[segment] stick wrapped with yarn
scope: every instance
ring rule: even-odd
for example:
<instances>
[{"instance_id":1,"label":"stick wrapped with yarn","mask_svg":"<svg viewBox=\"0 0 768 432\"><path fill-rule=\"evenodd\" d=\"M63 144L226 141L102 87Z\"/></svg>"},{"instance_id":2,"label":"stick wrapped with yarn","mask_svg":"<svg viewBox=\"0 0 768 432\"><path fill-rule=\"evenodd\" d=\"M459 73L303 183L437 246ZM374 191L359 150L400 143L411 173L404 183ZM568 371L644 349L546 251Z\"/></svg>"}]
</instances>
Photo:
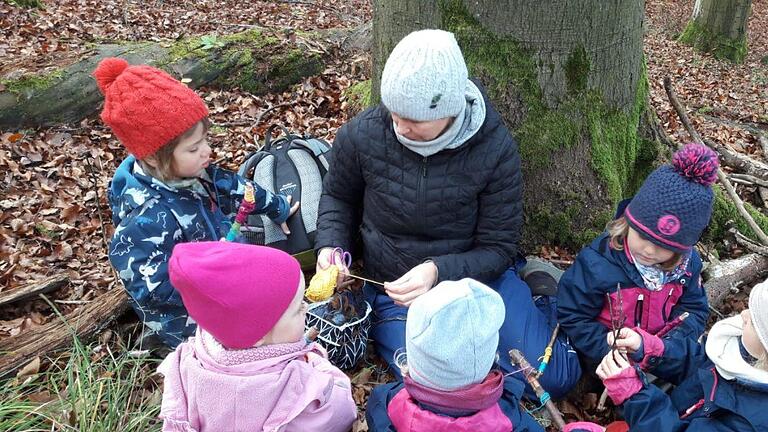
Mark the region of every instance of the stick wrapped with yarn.
<instances>
[{"instance_id":1,"label":"stick wrapped with yarn","mask_svg":"<svg viewBox=\"0 0 768 432\"><path fill-rule=\"evenodd\" d=\"M234 221L229 231L225 237L226 241L235 241L240 232L240 228L246 221L249 214L252 213L255 207L255 201L254 186L250 183L246 183L245 187L244 198L241 203Z\"/></svg>"}]
</instances>

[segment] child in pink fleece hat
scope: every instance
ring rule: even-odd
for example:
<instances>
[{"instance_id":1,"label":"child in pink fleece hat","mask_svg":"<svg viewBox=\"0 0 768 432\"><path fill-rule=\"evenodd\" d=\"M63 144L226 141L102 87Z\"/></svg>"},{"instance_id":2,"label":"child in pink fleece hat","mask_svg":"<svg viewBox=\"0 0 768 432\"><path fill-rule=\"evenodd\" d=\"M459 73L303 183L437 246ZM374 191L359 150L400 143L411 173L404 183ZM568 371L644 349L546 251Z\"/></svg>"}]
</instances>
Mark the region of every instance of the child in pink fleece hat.
<instances>
[{"instance_id":1,"label":"child in pink fleece hat","mask_svg":"<svg viewBox=\"0 0 768 432\"><path fill-rule=\"evenodd\" d=\"M326 351L316 343L307 343L303 336L306 305L303 301L304 279L298 261L284 252L272 248L224 242L179 243L174 249L169 263L170 281L180 294L190 317L199 324L196 335L180 345L162 363L157 370L166 377L160 416L163 420L163 431L342 431L348 431L357 415L348 377L328 362Z\"/></svg>"}]
</instances>

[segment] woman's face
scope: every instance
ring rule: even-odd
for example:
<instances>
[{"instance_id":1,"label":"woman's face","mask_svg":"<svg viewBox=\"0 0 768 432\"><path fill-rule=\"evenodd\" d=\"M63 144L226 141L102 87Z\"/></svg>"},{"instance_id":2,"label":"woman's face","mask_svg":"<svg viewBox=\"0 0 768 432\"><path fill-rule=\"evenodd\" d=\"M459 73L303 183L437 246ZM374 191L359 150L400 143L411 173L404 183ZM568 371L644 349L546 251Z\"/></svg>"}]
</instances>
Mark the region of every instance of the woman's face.
<instances>
[{"instance_id":1,"label":"woman's face","mask_svg":"<svg viewBox=\"0 0 768 432\"><path fill-rule=\"evenodd\" d=\"M422 142L431 141L435 139L443 133L451 124L454 118L448 117L431 121L426 121L420 122L404 118L392 112L391 114L395 127L398 134L410 140Z\"/></svg>"},{"instance_id":2,"label":"woman's face","mask_svg":"<svg viewBox=\"0 0 768 432\"><path fill-rule=\"evenodd\" d=\"M760 341L756 331L752 322L752 317L749 309L746 309L741 312L741 316L743 323L742 342L749 354L756 358L760 358L766 354L766 350Z\"/></svg>"}]
</instances>

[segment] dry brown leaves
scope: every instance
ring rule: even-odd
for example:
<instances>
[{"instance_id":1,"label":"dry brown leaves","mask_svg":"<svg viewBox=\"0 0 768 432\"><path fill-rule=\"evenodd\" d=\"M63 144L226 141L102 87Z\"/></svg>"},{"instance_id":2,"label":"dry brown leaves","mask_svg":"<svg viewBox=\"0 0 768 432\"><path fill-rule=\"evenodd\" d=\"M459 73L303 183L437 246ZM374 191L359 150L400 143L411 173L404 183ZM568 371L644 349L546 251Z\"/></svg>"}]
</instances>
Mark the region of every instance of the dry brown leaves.
<instances>
[{"instance_id":1,"label":"dry brown leaves","mask_svg":"<svg viewBox=\"0 0 768 432\"><path fill-rule=\"evenodd\" d=\"M115 286L115 278L106 255L107 243L113 231L107 196L108 183L117 166L126 155L123 148L95 115L77 125L44 129L0 132L0 292L13 289L53 274L67 273L71 281L66 287L49 294L49 299L64 315ZM0 44L0 77L44 69L59 62L68 63L70 54L80 55L89 41L109 39L167 39L185 35L233 32L245 25L265 25L306 30L353 25L370 18L370 4L356 0L341 2L205 2L152 1L149 7L142 1L110 2L70 0L48 2L45 10L24 10L0 1L0 25L3 35ZM242 91L201 89L199 93L209 107L214 125L209 136L217 159L227 168L236 169L248 154L258 148L268 126L278 121L291 130L332 140L338 127L347 120L342 92L353 83L366 78L366 65L337 59L331 61L321 75L308 78L285 93L257 97ZM40 299L0 307L0 339L15 335L49 321L55 314L48 302ZM268 109L276 106L257 126L254 121Z\"/></svg>"},{"instance_id":2,"label":"dry brown leaves","mask_svg":"<svg viewBox=\"0 0 768 432\"><path fill-rule=\"evenodd\" d=\"M258 1L206 0L194 2L175 0L44 0L46 7L41 10L20 8L0 1L0 79L11 79L24 73L39 72L67 64L87 51L91 43L104 43L110 41L171 40L186 36L210 34L228 34L244 30L251 26L301 30L305 31L341 27L354 27L371 19L371 7L367 0Z\"/></svg>"}]
</instances>

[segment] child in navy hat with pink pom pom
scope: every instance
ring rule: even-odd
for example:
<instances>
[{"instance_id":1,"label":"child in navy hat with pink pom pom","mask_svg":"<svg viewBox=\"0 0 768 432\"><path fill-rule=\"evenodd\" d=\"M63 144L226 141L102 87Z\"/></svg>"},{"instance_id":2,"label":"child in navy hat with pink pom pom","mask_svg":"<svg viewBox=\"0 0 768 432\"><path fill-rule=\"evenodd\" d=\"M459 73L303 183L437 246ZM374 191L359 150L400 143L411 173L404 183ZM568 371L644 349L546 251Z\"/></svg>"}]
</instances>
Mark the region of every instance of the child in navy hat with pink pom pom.
<instances>
[{"instance_id":1,"label":"child in navy hat with pink pom pom","mask_svg":"<svg viewBox=\"0 0 768 432\"><path fill-rule=\"evenodd\" d=\"M620 204L617 218L608 223L606 231L578 254L575 262L560 279L558 293L558 317L560 324L588 365L596 365L611 349L608 336L612 329L630 328L647 340L642 350L631 353L629 360L644 370L652 370L657 367L665 349L673 349L699 337L703 332L708 316L707 298L701 283L702 261L694 246L709 222L713 205L712 185L716 179L719 164L716 153L704 146L690 143L673 155L672 165L662 165L650 174L634 197Z\"/></svg>"}]
</instances>

